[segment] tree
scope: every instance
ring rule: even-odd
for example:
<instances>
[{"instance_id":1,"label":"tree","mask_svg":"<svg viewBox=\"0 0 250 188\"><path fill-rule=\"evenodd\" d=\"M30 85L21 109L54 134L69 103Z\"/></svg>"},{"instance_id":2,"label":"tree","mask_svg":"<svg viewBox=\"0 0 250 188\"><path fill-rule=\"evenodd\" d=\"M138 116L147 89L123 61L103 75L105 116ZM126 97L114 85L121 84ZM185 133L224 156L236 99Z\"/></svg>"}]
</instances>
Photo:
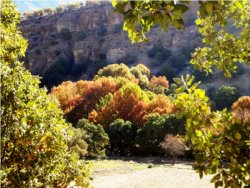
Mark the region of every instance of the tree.
<instances>
[{"instance_id":1,"label":"tree","mask_svg":"<svg viewBox=\"0 0 250 188\"><path fill-rule=\"evenodd\" d=\"M105 155L105 146L107 146L109 142L109 140L108 136L105 132L102 126L98 124L96 125L90 122L86 119L82 119L78 121L77 128L79 128L85 132L84 141L88 144L88 148L87 149L88 153L87 156L92 157L100 157Z\"/></svg>"},{"instance_id":2,"label":"tree","mask_svg":"<svg viewBox=\"0 0 250 188\"><path fill-rule=\"evenodd\" d=\"M179 138L170 134L167 134L164 139L164 140L165 141L160 144L162 148L168 152L172 157L172 165L174 165L177 157L184 154L185 149L185 145L179 140L181 139L177 139Z\"/></svg>"},{"instance_id":3,"label":"tree","mask_svg":"<svg viewBox=\"0 0 250 188\"><path fill-rule=\"evenodd\" d=\"M156 93L159 94L164 94L165 90L169 87L169 83L165 76L161 76L157 77L153 76L150 80L149 86L150 90L151 90Z\"/></svg>"},{"instance_id":4,"label":"tree","mask_svg":"<svg viewBox=\"0 0 250 188\"><path fill-rule=\"evenodd\" d=\"M225 76L230 77L231 73L235 72L237 68L236 63L243 63L247 65L250 63L248 54L249 48L249 37L250 9L249 2L246 0L227 1L220 0L216 1L199 1L199 9L197 13L196 25L198 26L198 30L203 38L204 48L197 48L193 54L191 62L197 69L206 71L207 72L211 72L214 65L220 70L224 71ZM119 1L113 0L112 3L115 11L123 15L124 21L123 30L127 31L132 43L136 42L149 41L145 34L153 27L158 24L160 25L163 31L167 31L169 24L178 29L184 29L184 23L183 18L185 13L189 8L189 4L193 3L189 1ZM227 27L229 23L233 24L237 31L234 33L230 33Z\"/></svg>"},{"instance_id":5,"label":"tree","mask_svg":"<svg viewBox=\"0 0 250 188\"><path fill-rule=\"evenodd\" d=\"M0 16L1 40L0 54L1 62L1 157L1 187L67 187L71 181L75 181L78 186L89 187L89 166L83 160L79 160L79 156L68 148L68 144L73 136L72 128L66 123L56 102L51 97L46 94L46 90L39 88L39 79L23 68L23 63L19 62L19 58L23 58L27 47L27 43L18 30L17 25L19 22L20 15L16 10L15 5L9 0L2 0L0 3L0 8L1 18Z\"/></svg>"},{"instance_id":6,"label":"tree","mask_svg":"<svg viewBox=\"0 0 250 188\"><path fill-rule=\"evenodd\" d=\"M161 149L160 143L164 141L164 138L166 134L180 135L184 135L185 131L185 120L183 119L178 119L175 114L152 114L148 116L148 117L144 127L141 128L137 130L136 144L138 148L140 154L157 155L162 154L163 152L162 147Z\"/></svg>"},{"instance_id":7,"label":"tree","mask_svg":"<svg viewBox=\"0 0 250 188\"><path fill-rule=\"evenodd\" d=\"M228 187L248 187L250 183L249 180L249 172L250 166L249 159L249 139L250 131L248 121L238 120L235 122L231 114L225 111L212 112L209 105L209 99L205 95L205 91L197 88L198 83L192 84L193 78L188 75L185 79L182 75L181 79L174 79L180 87L176 89L175 95L176 99L175 104L183 113L187 119L186 126L187 132L186 139L191 142L196 154L196 159L195 166L201 177L203 173L216 174L212 180L215 184L215 187L221 186ZM203 38L204 47L196 49L192 56L191 63L198 69L211 73L214 66L223 71L226 77L230 77L232 73L236 71L238 62L249 65L249 53L250 48L249 41L250 6L248 1L244 0L228 1L218 0L220 1L199 1L198 17L196 23ZM188 5L190 1L112 1L116 11L122 14L124 18L124 30L128 31L128 35L132 42L136 42L149 41L145 34L154 26L159 24L163 30L167 30L167 28L170 24L178 29L184 28L183 17L183 13L189 9ZM232 33L228 32L227 24L232 22L238 32Z\"/></svg>"},{"instance_id":8,"label":"tree","mask_svg":"<svg viewBox=\"0 0 250 188\"><path fill-rule=\"evenodd\" d=\"M96 77L95 75L95 79L98 79L100 77L114 77L112 78L122 77L127 79L133 82L137 83L137 81L133 74L130 71L127 65L120 63L122 64L112 64L107 66L103 68L98 71Z\"/></svg>"},{"instance_id":9,"label":"tree","mask_svg":"<svg viewBox=\"0 0 250 188\"><path fill-rule=\"evenodd\" d=\"M116 119L121 119L130 121L132 123L137 126L143 126L145 120L144 117L146 113L147 103L149 100L145 92L136 84L132 82L129 83L125 85L113 94L112 100L105 106L101 109L98 111L92 111L89 115L89 120L96 123L99 123L105 127L105 128Z\"/></svg>"},{"instance_id":10,"label":"tree","mask_svg":"<svg viewBox=\"0 0 250 188\"><path fill-rule=\"evenodd\" d=\"M111 93L113 93L119 88L117 83L115 79L111 78L102 77L94 81L83 81L81 80L77 82L73 82L69 81L63 83L57 87L53 87L51 94L58 99L65 114L66 119L71 122L75 124L77 123L79 119L83 118L87 118L88 114L99 106L101 101L100 100Z\"/></svg>"},{"instance_id":11,"label":"tree","mask_svg":"<svg viewBox=\"0 0 250 188\"><path fill-rule=\"evenodd\" d=\"M240 96L240 92L239 91L236 87L230 86L221 86L216 92L214 98L212 98L214 101L218 110L223 110L221 109L226 108L230 109L231 105L232 107L233 102L237 100Z\"/></svg>"},{"instance_id":12,"label":"tree","mask_svg":"<svg viewBox=\"0 0 250 188\"><path fill-rule=\"evenodd\" d=\"M249 175L250 164L249 159L250 149L249 145L250 135L249 118L245 118L245 112L249 113L249 97L240 98L233 106L233 115L225 110L221 111L212 112L209 105L209 98L205 96L205 91L197 88L198 83L192 84L194 77L187 76L186 78L176 79L176 81L180 86L176 91L177 96L175 104L187 118L186 125L187 134L185 136L188 141L191 142L195 152L195 168L199 173L201 178L205 172L205 174L215 174L211 182L215 183L216 187L220 186L229 187L245 187L249 186Z\"/></svg>"},{"instance_id":13,"label":"tree","mask_svg":"<svg viewBox=\"0 0 250 188\"><path fill-rule=\"evenodd\" d=\"M115 151L116 149L122 155L127 155L131 152L134 142L137 130L135 126L134 127L130 121L125 121L122 119L117 119L109 125L107 130L110 140L111 150Z\"/></svg>"}]
</instances>

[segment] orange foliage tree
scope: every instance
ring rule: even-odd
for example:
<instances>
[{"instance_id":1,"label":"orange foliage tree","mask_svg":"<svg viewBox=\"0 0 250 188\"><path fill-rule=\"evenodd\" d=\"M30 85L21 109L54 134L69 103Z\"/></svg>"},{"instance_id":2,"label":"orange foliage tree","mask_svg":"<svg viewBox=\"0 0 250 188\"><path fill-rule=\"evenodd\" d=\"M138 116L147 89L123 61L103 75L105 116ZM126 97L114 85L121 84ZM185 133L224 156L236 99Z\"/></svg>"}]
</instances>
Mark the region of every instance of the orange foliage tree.
<instances>
[{"instance_id":1,"label":"orange foliage tree","mask_svg":"<svg viewBox=\"0 0 250 188\"><path fill-rule=\"evenodd\" d=\"M173 104L167 96L163 95L155 95L153 99L149 101L147 94L137 85L133 83L129 83L114 93L112 100L105 106L98 111L94 110L89 115L89 120L96 123L99 123L106 127L112 122L116 119L120 119L127 120L131 122L135 125L139 127L143 127L146 120L149 114L155 113L160 114L170 114L176 112L176 110Z\"/></svg>"},{"instance_id":2,"label":"orange foliage tree","mask_svg":"<svg viewBox=\"0 0 250 188\"><path fill-rule=\"evenodd\" d=\"M156 93L160 94L164 93L165 89L167 89L169 87L169 83L165 76L161 76L157 77L153 76L150 80L149 87L150 90Z\"/></svg>"},{"instance_id":3,"label":"orange foliage tree","mask_svg":"<svg viewBox=\"0 0 250 188\"><path fill-rule=\"evenodd\" d=\"M95 109L101 99L110 93L114 93L118 88L117 84L113 78L107 78L103 77L99 79L94 81L79 81L75 83L71 82L64 82L59 86L53 88L51 94L59 100L61 107L64 111L66 117L69 121L76 124L78 120L82 118L87 117L88 113Z\"/></svg>"},{"instance_id":4,"label":"orange foliage tree","mask_svg":"<svg viewBox=\"0 0 250 188\"><path fill-rule=\"evenodd\" d=\"M138 85L131 82L121 88L121 89L114 93L112 100L98 112L94 110L89 115L89 120L95 122L95 123L99 123L106 127L112 122L116 119L121 119L128 120L134 124L140 126L142 126L144 123L143 117L145 116L147 108L147 104L149 100L146 94Z\"/></svg>"},{"instance_id":5,"label":"orange foliage tree","mask_svg":"<svg viewBox=\"0 0 250 188\"><path fill-rule=\"evenodd\" d=\"M250 96L242 96L244 97L240 97L237 101L233 103L232 108L233 117L233 121L235 121L239 123L241 123L241 120L243 124L249 123L250 125Z\"/></svg>"}]
</instances>

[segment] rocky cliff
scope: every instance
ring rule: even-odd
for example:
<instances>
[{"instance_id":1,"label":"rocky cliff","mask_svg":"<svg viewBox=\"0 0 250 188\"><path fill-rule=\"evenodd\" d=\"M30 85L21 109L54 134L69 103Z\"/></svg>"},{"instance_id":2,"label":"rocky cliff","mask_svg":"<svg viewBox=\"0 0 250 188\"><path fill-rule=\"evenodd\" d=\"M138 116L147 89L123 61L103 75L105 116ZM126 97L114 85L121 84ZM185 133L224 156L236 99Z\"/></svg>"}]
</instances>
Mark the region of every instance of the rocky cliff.
<instances>
[{"instance_id":1,"label":"rocky cliff","mask_svg":"<svg viewBox=\"0 0 250 188\"><path fill-rule=\"evenodd\" d=\"M96 72L100 68L111 63L125 63L131 65L142 63L150 67L151 71L155 74L161 74L165 75L170 79L182 73L191 72L203 77L187 65L190 58L190 54L196 47L201 45L201 38L194 23L195 17L195 9L187 13L185 23L186 26L184 31L176 30L170 27L167 33L162 32L159 27L153 28L149 35L151 41L148 43L131 44L126 32L122 31L122 21L121 17L113 12L111 4L107 3L103 3L82 7L77 9L65 10L60 13L56 13L52 15L31 17L22 21L20 27L25 37L29 42L29 46L24 64L30 69L33 74L37 74L43 77L42 83L50 87L68 79L74 80L83 79L90 79ZM243 91L249 93L249 87ZM208 87L210 86L208 81Z\"/></svg>"}]
</instances>

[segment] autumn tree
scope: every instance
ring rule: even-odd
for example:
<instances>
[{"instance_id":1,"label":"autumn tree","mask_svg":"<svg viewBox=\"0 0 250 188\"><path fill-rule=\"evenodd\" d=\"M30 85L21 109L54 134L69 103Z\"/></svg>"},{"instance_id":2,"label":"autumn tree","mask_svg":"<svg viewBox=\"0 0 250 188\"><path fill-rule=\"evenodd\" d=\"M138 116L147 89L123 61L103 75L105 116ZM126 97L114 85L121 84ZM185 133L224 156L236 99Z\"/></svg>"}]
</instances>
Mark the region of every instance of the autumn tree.
<instances>
[{"instance_id":1,"label":"autumn tree","mask_svg":"<svg viewBox=\"0 0 250 188\"><path fill-rule=\"evenodd\" d=\"M90 112L96 108L99 104L100 100L111 93L114 93L119 87L115 80L112 78L101 77L103 78L98 79L94 81L84 81L72 82L70 81L64 82L60 85L56 87L52 88L51 94L59 100L61 107L65 111L65 116L70 122L75 123L80 119L84 117L86 118Z\"/></svg>"},{"instance_id":2,"label":"autumn tree","mask_svg":"<svg viewBox=\"0 0 250 188\"><path fill-rule=\"evenodd\" d=\"M1 187L67 187L73 180L78 186L89 187L89 167L83 160L79 160L79 155L71 150L68 145L74 134L73 129L64 121L62 113L57 104L51 97L46 94L46 90L39 88L39 80L23 67L23 63L18 60L24 56L27 46L26 40L22 37L20 32L17 27L19 23L20 14L16 10L15 5L9 0L2 0L0 3L0 14L1 44L0 48L1 68L1 164Z\"/></svg>"},{"instance_id":3,"label":"autumn tree","mask_svg":"<svg viewBox=\"0 0 250 188\"><path fill-rule=\"evenodd\" d=\"M138 126L143 126L143 124L145 120L143 118L146 112L147 103L149 100L145 92L136 84L132 82L130 82L124 86L119 90L113 94L113 97L111 101L104 107L99 111L92 111L89 115L89 120L93 122L99 123L106 127L112 122L116 119L122 119L127 120Z\"/></svg>"},{"instance_id":4,"label":"autumn tree","mask_svg":"<svg viewBox=\"0 0 250 188\"><path fill-rule=\"evenodd\" d=\"M227 187L248 187L250 183L249 180L249 134L249 125L248 121L232 121L232 115L226 111L211 112L208 97L205 96L205 91L197 88L198 84L196 83L192 85L193 78L187 75L186 79L184 77L175 80L180 87L176 89L176 99L175 104L183 113L187 118L186 126L187 132L186 137L192 144L196 153L196 162L195 166L201 177L203 173L216 174L212 180L216 187L222 186ZM191 64L197 69L212 73L213 66L222 71L227 78L238 69L236 63L241 63L247 65L250 63L248 53L250 49L249 40L250 6L247 0L226 1L220 0L218 1L199 1L199 6L196 23L198 30L202 36L204 47L196 49L192 56ZM146 34L152 27L159 24L165 32L170 24L178 29L183 29L184 25L183 18L185 13L189 8L190 1L113 1L112 3L116 11L123 15L124 19L124 24L123 29L128 32L128 35L132 42L137 42L148 41ZM228 29L229 22L234 27L237 32L230 32Z\"/></svg>"},{"instance_id":5,"label":"autumn tree","mask_svg":"<svg viewBox=\"0 0 250 188\"><path fill-rule=\"evenodd\" d=\"M145 89L149 87L149 79L151 75L151 73L149 69L144 65L143 64L139 64L134 67L132 67L130 68L130 72L134 75L137 80L138 78L138 83L141 88L144 89Z\"/></svg>"},{"instance_id":6,"label":"autumn tree","mask_svg":"<svg viewBox=\"0 0 250 188\"><path fill-rule=\"evenodd\" d=\"M164 94L164 93L169 86L169 83L165 76L160 76L158 77L154 76L150 79L149 88L149 89L158 94Z\"/></svg>"}]
</instances>

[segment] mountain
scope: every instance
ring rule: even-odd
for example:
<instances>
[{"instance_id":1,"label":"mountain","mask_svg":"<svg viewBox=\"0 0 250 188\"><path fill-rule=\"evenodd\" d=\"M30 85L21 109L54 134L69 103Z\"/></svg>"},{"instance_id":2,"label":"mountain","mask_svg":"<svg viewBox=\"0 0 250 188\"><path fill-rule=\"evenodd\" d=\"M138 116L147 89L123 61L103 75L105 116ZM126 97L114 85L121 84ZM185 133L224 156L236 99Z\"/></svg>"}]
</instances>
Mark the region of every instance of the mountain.
<instances>
[{"instance_id":1,"label":"mountain","mask_svg":"<svg viewBox=\"0 0 250 188\"><path fill-rule=\"evenodd\" d=\"M123 21L120 15L113 13L113 9L110 3L105 2L99 3L89 3L85 6L78 8L72 7L52 14L40 16L32 16L23 20L20 25L20 27L25 37L29 42L29 47L24 61L26 66L32 73L43 77L42 84L50 88L55 85L59 84L63 81L68 80L91 79L100 68L112 63L124 63L131 66L142 63L148 66L155 75L165 75L171 81L173 77L179 76L180 74L191 73L196 75L197 79L204 81L203 86L206 90L212 87L218 88L222 85L235 85L239 87L242 94L250 94L250 86L246 81L250 76L250 70L244 67L239 68L241 71L230 81L226 79L219 73L212 76L206 77L205 74L194 70L188 63L190 59L190 54L197 47L202 46L201 38L194 23L196 9L194 8L186 14L185 25L185 30L181 31L170 27L167 32L162 32L159 27L154 27L148 35L151 40L150 43L140 43L132 44L128 38L127 33L122 30Z\"/></svg>"}]
</instances>

